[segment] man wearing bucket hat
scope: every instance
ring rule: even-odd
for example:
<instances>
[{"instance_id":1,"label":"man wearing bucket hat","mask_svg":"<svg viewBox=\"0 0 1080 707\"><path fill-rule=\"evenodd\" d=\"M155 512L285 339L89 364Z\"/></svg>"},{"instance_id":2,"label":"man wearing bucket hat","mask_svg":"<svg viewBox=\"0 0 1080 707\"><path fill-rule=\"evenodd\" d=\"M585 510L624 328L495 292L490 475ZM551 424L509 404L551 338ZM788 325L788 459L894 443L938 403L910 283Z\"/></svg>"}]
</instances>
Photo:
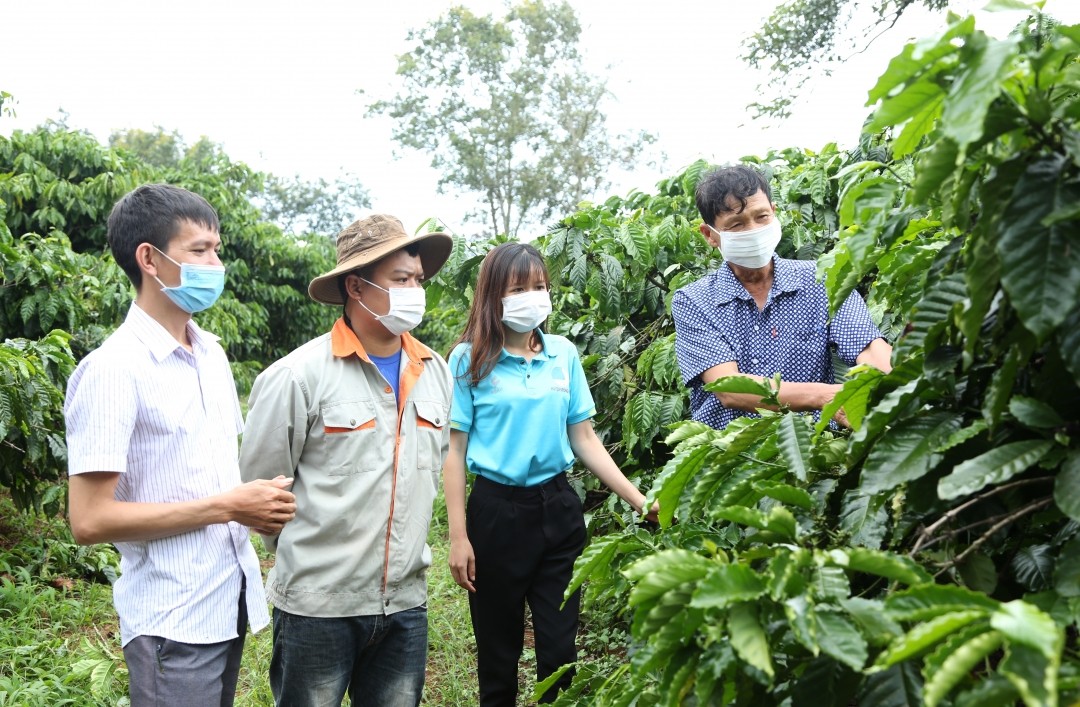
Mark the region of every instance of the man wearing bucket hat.
<instances>
[{"instance_id":1,"label":"man wearing bucket hat","mask_svg":"<svg viewBox=\"0 0 1080 707\"><path fill-rule=\"evenodd\" d=\"M277 556L267 579L267 593L274 607L270 682L276 705L338 706L347 692L353 703L395 707L420 704L427 650L426 571L431 559L426 537L449 438L448 420L453 381L443 359L408 333L422 318L425 300L421 282L437 273L451 252L452 240L446 233L407 234L397 218L375 214L348 226L337 237L337 267L311 281L308 294L318 302L344 307L331 331L305 344L269 367L255 380L239 463L245 480L293 476L297 516L278 535L265 537L265 545Z\"/></svg>"}]
</instances>

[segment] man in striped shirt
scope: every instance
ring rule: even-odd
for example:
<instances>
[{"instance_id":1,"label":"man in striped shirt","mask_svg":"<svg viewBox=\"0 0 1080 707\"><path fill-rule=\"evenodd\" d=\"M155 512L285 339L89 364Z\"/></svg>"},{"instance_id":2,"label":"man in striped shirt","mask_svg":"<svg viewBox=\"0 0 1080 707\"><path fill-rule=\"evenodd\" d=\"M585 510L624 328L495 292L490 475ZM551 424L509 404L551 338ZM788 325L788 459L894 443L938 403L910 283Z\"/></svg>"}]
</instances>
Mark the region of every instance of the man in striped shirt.
<instances>
[{"instance_id":1,"label":"man in striped shirt","mask_svg":"<svg viewBox=\"0 0 1080 707\"><path fill-rule=\"evenodd\" d=\"M204 198L171 185L153 184L137 188L117 202L108 220L108 241L114 257L135 285L136 297L123 324L79 365L68 382L65 409L69 463L69 510L74 538L81 544L114 542L122 555L122 574L113 587L133 706L232 705L247 625L257 632L269 622L259 565L247 529L276 534L295 514L295 500L286 477L241 484L236 449L243 422L230 368L217 338L192 322L192 313L212 306L224 284L217 215Z\"/></svg>"}]
</instances>

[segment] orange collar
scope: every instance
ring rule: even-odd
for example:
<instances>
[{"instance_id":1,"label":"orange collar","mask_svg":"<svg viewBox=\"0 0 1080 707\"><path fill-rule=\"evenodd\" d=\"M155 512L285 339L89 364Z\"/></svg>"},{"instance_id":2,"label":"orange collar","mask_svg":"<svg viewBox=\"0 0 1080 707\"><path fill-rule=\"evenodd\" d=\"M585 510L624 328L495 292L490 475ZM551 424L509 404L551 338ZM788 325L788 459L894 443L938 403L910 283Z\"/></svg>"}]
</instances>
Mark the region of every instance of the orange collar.
<instances>
[{"instance_id":1,"label":"orange collar","mask_svg":"<svg viewBox=\"0 0 1080 707\"><path fill-rule=\"evenodd\" d=\"M343 358L354 354L366 362L371 362L362 344L351 327L346 324L343 318L339 318L335 323L331 332L332 354L336 357ZM412 362L419 363L423 360L432 358L431 350L408 333L404 333L400 338L403 350Z\"/></svg>"}]
</instances>

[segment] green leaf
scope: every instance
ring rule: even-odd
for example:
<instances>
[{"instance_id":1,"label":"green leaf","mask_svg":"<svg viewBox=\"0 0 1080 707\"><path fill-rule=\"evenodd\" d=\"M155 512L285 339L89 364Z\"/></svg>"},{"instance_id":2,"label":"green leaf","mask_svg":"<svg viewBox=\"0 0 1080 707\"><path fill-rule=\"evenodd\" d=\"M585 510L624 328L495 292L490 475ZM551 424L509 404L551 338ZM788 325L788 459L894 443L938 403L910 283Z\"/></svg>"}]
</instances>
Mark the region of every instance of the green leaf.
<instances>
[{"instance_id":1,"label":"green leaf","mask_svg":"<svg viewBox=\"0 0 1080 707\"><path fill-rule=\"evenodd\" d=\"M1075 243L1075 226L1067 222L1047 226L1043 224L1044 218L1067 205L1080 201L1080 184L1066 178L1064 156L1042 158L1030 165L1015 186L1010 202L1001 214L1002 230L997 249L1002 263L1002 284L1025 327L1041 341L1063 322L1080 297L1080 250Z\"/></svg>"},{"instance_id":2,"label":"green leaf","mask_svg":"<svg viewBox=\"0 0 1080 707\"><path fill-rule=\"evenodd\" d=\"M920 584L932 581L931 576L919 565L909 558L891 553L867 548L854 547L850 548L829 550L826 554L830 561L836 565L852 571L868 573L906 584Z\"/></svg>"},{"instance_id":3,"label":"green leaf","mask_svg":"<svg viewBox=\"0 0 1080 707\"><path fill-rule=\"evenodd\" d=\"M851 594L851 586L846 574L841 568L830 566L820 566L814 568L809 586L812 596L819 601L839 601L849 598Z\"/></svg>"},{"instance_id":4,"label":"green leaf","mask_svg":"<svg viewBox=\"0 0 1080 707\"><path fill-rule=\"evenodd\" d=\"M1080 387L1080 307L1073 309L1057 332L1059 343L1058 349L1067 368L1073 376L1073 381Z\"/></svg>"},{"instance_id":5,"label":"green leaf","mask_svg":"<svg viewBox=\"0 0 1080 707\"><path fill-rule=\"evenodd\" d=\"M719 566L715 569L703 580L699 582L691 600L690 605L696 608L725 608L735 603L753 600L764 594L766 590L766 584L753 570L743 564L728 564Z\"/></svg>"},{"instance_id":6,"label":"green leaf","mask_svg":"<svg viewBox=\"0 0 1080 707\"><path fill-rule=\"evenodd\" d=\"M1008 407L1009 411L1020 423L1032 428L1040 429L1057 428L1065 425L1065 421L1061 417L1051 406L1044 402L1031 397L1016 395L1010 399Z\"/></svg>"},{"instance_id":7,"label":"green leaf","mask_svg":"<svg viewBox=\"0 0 1080 707\"><path fill-rule=\"evenodd\" d=\"M819 607L813 613L816 637L821 651L856 670L861 670L866 662L868 654L867 642L853 624L840 613Z\"/></svg>"},{"instance_id":8,"label":"green leaf","mask_svg":"<svg viewBox=\"0 0 1080 707\"><path fill-rule=\"evenodd\" d=\"M936 412L910 418L899 423L875 444L864 466L860 483L863 493L873 494L892 489L903 483L921 478L940 463L942 456L936 451L943 441L961 428L963 416L947 412Z\"/></svg>"},{"instance_id":9,"label":"green leaf","mask_svg":"<svg viewBox=\"0 0 1080 707\"><path fill-rule=\"evenodd\" d=\"M1059 509L1066 515L1075 521L1080 521L1080 450L1074 449L1069 452L1056 475L1053 492L1055 501Z\"/></svg>"},{"instance_id":10,"label":"green leaf","mask_svg":"<svg viewBox=\"0 0 1080 707\"><path fill-rule=\"evenodd\" d=\"M886 610L893 619L901 621L926 621L952 612L968 610L980 610L987 614L997 610L1000 603L980 593L954 585L936 585L931 584L909 588L889 595L885 601Z\"/></svg>"},{"instance_id":11,"label":"green leaf","mask_svg":"<svg viewBox=\"0 0 1080 707\"><path fill-rule=\"evenodd\" d=\"M857 698L857 704L878 707L922 707L922 679L917 667L911 661L890 666L884 670L867 675Z\"/></svg>"},{"instance_id":12,"label":"green leaf","mask_svg":"<svg viewBox=\"0 0 1080 707\"><path fill-rule=\"evenodd\" d=\"M958 707L1015 707L1019 698L1019 693L1010 682L1001 675L995 675L984 680L973 688L957 695L954 704Z\"/></svg>"},{"instance_id":13,"label":"green leaf","mask_svg":"<svg viewBox=\"0 0 1080 707\"><path fill-rule=\"evenodd\" d=\"M968 556L957 568L963 583L967 587L975 591L991 594L996 590L998 583L998 572L993 560L982 552L976 552Z\"/></svg>"},{"instance_id":14,"label":"green leaf","mask_svg":"<svg viewBox=\"0 0 1080 707\"><path fill-rule=\"evenodd\" d=\"M758 619L756 605L748 603L732 606L728 613L728 626L731 644L738 656L747 663L766 674L771 680L775 675L771 653L766 635Z\"/></svg>"},{"instance_id":15,"label":"green leaf","mask_svg":"<svg viewBox=\"0 0 1080 707\"><path fill-rule=\"evenodd\" d=\"M614 534L605 537L593 538L585 548L574 564L572 580L564 593L564 598L573 594L583 583L587 579L593 576L594 572L601 567L608 568L615 557L623 547L625 536ZM636 541L630 541L627 543L632 545Z\"/></svg>"},{"instance_id":16,"label":"green leaf","mask_svg":"<svg viewBox=\"0 0 1080 707\"><path fill-rule=\"evenodd\" d=\"M783 503L809 510L813 508L813 500L810 494L803 489L779 482L765 481L759 481L753 483L753 488L766 496L777 500Z\"/></svg>"},{"instance_id":17,"label":"green leaf","mask_svg":"<svg viewBox=\"0 0 1080 707\"><path fill-rule=\"evenodd\" d=\"M1051 617L1032 605L1019 599L1002 604L990 617L990 625L1004 635L1011 642L1025 645L1043 653L1048 659L1053 660L1059 653L1064 641L1063 632Z\"/></svg>"},{"instance_id":18,"label":"green leaf","mask_svg":"<svg viewBox=\"0 0 1080 707\"><path fill-rule=\"evenodd\" d=\"M819 657L809 662L791 690L792 707L846 707L851 704L860 683L860 676L849 668L827 657Z\"/></svg>"},{"instance_id":19,"label":"green leaf","mask_svg":"<svg viewBox=\"0 0 1080 707\"><path fill-rule=\"evenodd\" d=\"M840 517L840 528L850 536L851 545L879 548L885 536L887 529L888 515L881 496L865 494L858 490L845 492Z\"/></svg>"},{"instance_id":20,"label":"green leaf","mask_svg":"<svg viewBox=\"0 0 1080 707\"><path fill-rule=\"evenodd\" d=\"M862 633L868 637L869 642L875 645L883 645L904 633L899 624L895 621L885 612L883 602L859 597L853 597L839 601L841 605L862 629Z\"/></svg>"},{"instance_id":21,"label":"green leaf","mask_svg":"<svg viewBox=\"0 0 1080 707\"><path fill-rule=\"evenodd\" d=\"M964 153L967 146L982 137L986 115L991 104L1002 92L1004 79L1013 69L1012 65L1017 52L1019 37L1011 36L1000 40L992 39L987 41L984 35L978 34L971 37L965 50L971 47L975 48L974 56L964 56L960 64L961 70L959 76L952 83L942 113L940 126L944 136L952 138Z\"/></svg>"},{"instance_id":22,"label":"green leaf","mask_svg":"<svg viewBox=\"0 0 1080 707\"><path fill-rule=\"evenodd\" d=\"M935 707L958 684L967 678L971 670L981 661L1001 646L1003 638L1001 634L995 631L985 631L956 647L933 673L928 675L924 674L925 679L924 690L924 699L926 707Z\"/></svg>"},{"instance_id":23,"label":"green leaf","mask_svg":"<svg viewBox=\"0 0 1080 707\"><path fill-rule=\"evenodd\" d=\"M1062 549L1054 570L1054 589L1061 597L1080 597L1080 537L1073 537Z\"/></svg>"},{"instance_id":24,"label":"green leaf","mask_svg":"<svg viewBox=\"0 0 1080 707\"><path fill-rule=\"evenodd\" d=\"M623 571L624 576L637 582L630 593L629 606L636 606L653 599L682 584L703 578L715 567L716 563L695 553L680 549L662 550L636 562Z\"/></svg>"},{"instance_id":25,"label":"green leaf","mask_svg":"<svg viewBox=\"0 0 1080 707\"><path fill-rule=\"evenodd\" d=\"M1012 567L1016 575L1016 580L1032 591L1042 591L1051 585L1053 571L1056 561L1056 554L1051 546L1047 544L1040 544L1022 548L1015 553L1012 560Z\"/></svg>"},{"instance_id":26,"label":"green leaf","mask_svg":"<svg viewBox=\"0 0 1080 707\"><path fill-rule=\"evenodd\" d=\"M990 484L1001 483L1008 480L1039 462L1054 446L1054 442L1043 440L1027 440L1002 445L956 466L950 474L940 480L938 484L938 497L944 500L949 500L974 493Z\"/></svg>"},{"instance_id":27,"label":"green leaf","mask_svg":"<svg viewBox=\"0 0 1080 707\"><path fill-rule=\"evenodd\" d=\"M659 521L663 528L670 527L684 489L691 479L710 461L720 455L719 451L710 445L703 445L678 454L666 464L663 471L654 481L653 489L648 496L656 498L660 505ZM685 426L679 430L687 429Z\"/></svg>"},{"instance_id":28,"label":"green leaf","mask_svg":"<svg viewBox=\"0 0 1080 707\"><path fill-rule=\"evenodd\" d=\"M984 420L992 427L997 424L1011 397L1017 373L1021 363L1026 357L1019 345L1013 345L1009 349L998 369L994 372L989 386L985 394L982 412Z\"/></svg>"},{"instance_id":29,"label":"green leaf","mask_svg":"<svg viewBox=\"0 0 1080 707\"><path fill-rule=\"evenodd\" d=\"M892 642L887 650L880 655L876 663L877 667L887 667L925 652L954 632L975 622L986 619L986 612L979 610L954 611L938 616L917 625L906 634Z\"/></svg>"},{"instance_id":30,"label":"green leaf","mask_svg":"<svg viewBox=\"0 0 1080 707\"><path fill-rule=\"evenodd\" d=\"M1016 688L1027 707L1057 707L1057 670L1060 660L1052 660L1047 658L1044 652L1024 645L1010 644L1007 649L1005 659L999 664L998 669Z\"/></svg>"},{"instance_id":31,"label":"green leaf","mask_svg":"<svg viewBox=\"0 0 1080 707\"><path fill-rule=\"evenodd\" d=\"M719 378L703 387L704 391L715 393L723 392L730 393L758 395L763 398L767 398L773 394L768 385L763 382L741 375L734 375Z\"/></svg>"},{"instance_id":32,"label":"green leaf","mask_svg":"<svg viewBox=\"0 0 1080 707\"><path fill-rule=\"evenodd\" d=\"M810 434L806 415L794 413L786 413L782 418L777 429L778 444L791 473L800 481L806 482L808 476L810 449Z\"/></svg>"},{"instance_id":33,"label":"green leaf","mask_svg":"<svg viewBox=\"0 0 1080 707\"><path fill-rule=\"evenodd\" d=\"M880 383L885 374L877 369L867 366L854 373L854 377L844 383L843 389L823 409L820 419L815 428L815 436L819 436L826 429L836 412L843 408L849 423L854 430L860 429L868 407L870 397Z\"/></svg>"}]
</instances>

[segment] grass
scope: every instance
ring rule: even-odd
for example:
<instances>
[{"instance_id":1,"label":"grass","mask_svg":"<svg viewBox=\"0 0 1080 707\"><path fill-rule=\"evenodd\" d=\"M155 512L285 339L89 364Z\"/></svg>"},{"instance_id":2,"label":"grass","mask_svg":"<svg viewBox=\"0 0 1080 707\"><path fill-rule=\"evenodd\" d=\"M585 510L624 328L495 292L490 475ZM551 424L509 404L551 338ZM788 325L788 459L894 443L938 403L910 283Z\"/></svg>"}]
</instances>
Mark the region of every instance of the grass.
<instances>
[{"instance_id":1,"label":"grass","mask_svg":"<svg viewBox=\"0 0 1080 707\"><path fill-rule=\"evenodd\" d=\"M83 707L128 707L127 676L110 586L105 579L118 570L118 556L111 546L80 547L74 543L64 518L45 518L17 512L6 495L0 492L0 707L53 707L63 705ZM452 579L448 566L449 544L444 504L438 498L429 536L433 559L428 576L429 652L423 705L447 707L477 704L475 649L466 594ZM584 618L579 644L583 658L603 673L625 661L624 638L612 607L594 607ZM265 707L273 704L268 678L273 632L268 628L247 638L236 698L236 707ZM519 675L519 705L528 705L535 686L535 661L529 629ZM273 560L255 540L265 573Z\"/></svg>"},{"instance_id":2,"label":"grass","mask_svg":"<svg viewBox=\"0 0 1080 707\"><path fill-rule=\"evenodd\" d=\"M104 579L103 565L119 561L110 547L81 548L73 543L66 522L61 518L47 519L18 513L4 494L0 496L0 707L54 707L59 705L117 707L128 705L127 678L110 585L85 578ZM452 706L477 704L475 654L466 595L452 580L447 563L449 548L445 518L440 498L429 538L434 559L429 574L429 658L423 705ZM273 632L268 628L247 638L237 693L236 707L263 707L273 704L268 679ZM256 540L265 568L271 563Z\"/></svg>"}]
</instances>

